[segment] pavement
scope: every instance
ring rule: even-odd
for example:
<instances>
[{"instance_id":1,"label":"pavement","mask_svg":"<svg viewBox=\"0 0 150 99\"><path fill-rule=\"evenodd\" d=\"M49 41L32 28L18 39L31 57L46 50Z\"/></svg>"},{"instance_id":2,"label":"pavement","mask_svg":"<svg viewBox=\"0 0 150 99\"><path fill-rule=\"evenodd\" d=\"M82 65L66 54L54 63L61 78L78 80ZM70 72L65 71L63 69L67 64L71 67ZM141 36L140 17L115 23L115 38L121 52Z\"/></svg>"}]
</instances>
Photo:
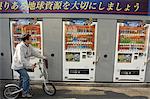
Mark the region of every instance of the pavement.
<instances>
[{"instance_id":1,"label":"pavement","mask_svg":"<svg viewBox=\"0 0 150 99\"><path fill-rule=\"evenodd\" d=\"M54 86L55 84L56 90L57 90L55 95L53 96L48 96L47 93L46 95L42 89L42 82L38 81L32 81L31 84L33 96L32 99L150 99L150 83L105 83L87 82L53 82ZM1 92L0 90L1 99L4 99L2 90L4 89L4 85L7 83L8 83L12 82L12 81L8 80L0 80L1 81L0 86ZM19 97L19 99L25 99L20 97ZM12 83L16 82L17 81L13 81L14 82Z\"/></svg>"}]
</instances>

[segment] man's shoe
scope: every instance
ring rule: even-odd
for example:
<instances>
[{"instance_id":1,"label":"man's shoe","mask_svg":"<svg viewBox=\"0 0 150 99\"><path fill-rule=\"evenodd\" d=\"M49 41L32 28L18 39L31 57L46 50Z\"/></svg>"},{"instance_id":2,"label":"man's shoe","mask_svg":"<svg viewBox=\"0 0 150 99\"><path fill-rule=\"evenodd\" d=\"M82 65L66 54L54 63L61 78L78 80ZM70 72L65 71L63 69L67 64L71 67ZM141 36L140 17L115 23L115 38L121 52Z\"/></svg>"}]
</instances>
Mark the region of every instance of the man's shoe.
<instances>
[{"instance_id":1,"label":"man's shoe","mask_svg":"<svg viewBox=\"0 0 150 99\"><path fill-rule=\"evenodd\" d=\"M32 95L30 94L23 94L22 97L25 98L32 98Z\"/></svg>"},{"instance_id":2,"label":"man's shoe","mask_svg":"<svg viewBox=\"0 0 150 99\"><path fill-rule=\"evenodd\" d=\"M29 98L31 98L33 96L30 94L25 95Z\"/></svg>"}]
</instances>

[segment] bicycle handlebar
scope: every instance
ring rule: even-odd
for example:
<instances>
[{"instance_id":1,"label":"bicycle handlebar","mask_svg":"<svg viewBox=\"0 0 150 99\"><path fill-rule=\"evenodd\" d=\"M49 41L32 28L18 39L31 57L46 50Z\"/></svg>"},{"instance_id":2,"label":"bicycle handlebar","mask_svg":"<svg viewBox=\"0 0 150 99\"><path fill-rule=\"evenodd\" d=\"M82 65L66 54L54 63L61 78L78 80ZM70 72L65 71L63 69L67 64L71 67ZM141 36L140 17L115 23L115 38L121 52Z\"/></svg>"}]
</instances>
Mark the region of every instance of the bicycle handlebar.
<instances>
[{"instance_id":1,"label":"bicycle handlebar","mask_svg":"<svg viewBox=\"0 0 150 99\"><path fill-rule=\"evenodd\" d=\"M44 59L43 59L43 63L46 69L48 69L48 60ZM41 65L42 61L40 58L39 62L38 62L33 65L36 65L34 66L39 65L39 69L41 70L40 63ZM26 68L27 71L30 72L34 72L34 69L30 68Z\"/></svg>"},{"instance_id":2,"label":"bicycle handlebar","mask_svg":"<svg viewBox=\"0 0 150 99\"><path fill-rule=\"evenodd\" d=\"M46 68L48 69L48 60L44 59L43 58L43 63ZM42 62L41 58L38 63L38 64L41 63L42 63Z\"/></svg>"},{"instance_id":3,"label":"bicycle handlebar","mask_svg":"<svg viewBox=\"0 0 150 99\"><path fill-rule=\"evenodd\" d=\"M47 59L43 59L45 67L48 69L48 60Z\"/></svg>"}]
</instances>

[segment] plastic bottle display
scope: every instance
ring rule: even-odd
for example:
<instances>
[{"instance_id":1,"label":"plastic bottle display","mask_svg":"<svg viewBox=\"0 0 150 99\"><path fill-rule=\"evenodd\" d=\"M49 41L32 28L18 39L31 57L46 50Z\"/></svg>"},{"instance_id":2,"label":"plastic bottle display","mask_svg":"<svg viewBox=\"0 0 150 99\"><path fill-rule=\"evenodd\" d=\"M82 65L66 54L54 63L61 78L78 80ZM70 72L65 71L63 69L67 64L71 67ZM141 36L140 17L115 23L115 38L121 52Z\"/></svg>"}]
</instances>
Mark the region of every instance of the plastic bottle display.
<instances>
[{"instance_id":1,"label":"plastic bottle display","mask_svg":"<svg viewBox=\"0 0 150 99\"><path fill-rule=\"evenodd\" d=\"M147 35L146 28L143 26L139 27L123 26L119 26L119 40L118 51L131 50L133 50L144 51L145 47L146 35Z\"/></svg>"},{"instance_id":2,"label":"plastic bottle display","mask_svg":"<svg viewBox=\"0 0 150 99\"><path fill-rule=\"evenodd\" d=\"M41 49L41 40L40 25L39 24L33 25L23 25L13 24L13 35L14 43L14 47L16 47L16 45L20 42L19 38L23 33L27 33L31 34L32 38L32 44L31 45L37 48Z\"/></svg>"},{"instance_id":3,"label":"plastic bottle display","mask_svg":"<svg viewBox=\"0 0 150 99\"><path fill-rule=\"evenodd\" d=\"M84 49L90 49L94 50L94 38L95 34L94 36L95 30L95 26L82 26L76 25L70 26L72 25L66 25L65 38L65 48L66 50L73 49L79 49L77 50Z\"/></svg>"}]
</instances>

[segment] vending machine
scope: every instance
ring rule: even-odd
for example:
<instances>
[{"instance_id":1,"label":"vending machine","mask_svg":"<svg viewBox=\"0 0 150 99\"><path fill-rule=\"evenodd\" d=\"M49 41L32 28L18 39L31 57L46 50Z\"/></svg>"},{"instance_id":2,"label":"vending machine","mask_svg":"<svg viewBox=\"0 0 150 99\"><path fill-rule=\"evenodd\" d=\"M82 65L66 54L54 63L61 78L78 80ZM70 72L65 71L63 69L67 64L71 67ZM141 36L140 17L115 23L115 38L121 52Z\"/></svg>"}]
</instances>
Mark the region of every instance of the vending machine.
<instances>
[{"instance_id":1,"label":"vending machine","mask_svg":"<svg viewBox=\"0 0 150 99\"><path fill-rule=\"evenodd\" d=\"M31 34L32 40L32 44L31 44L36 50L42 54L43 54L42 37L43 37L42 34L42 21L38 21L34 19L12 19L14 20L10 20L10 25L11 37L11 41L12 55L12 57L15 51L15 48L18 43L20 43L20 39L19 38L22 34L27 33ZM29 77L30 75L31 80L38 80L42 79L40 77L40 72L37 66L34 71L35 72L29 72ZM30 61L33 65L35 63L40 59L33 57L31 57ZM13 72L14 79L18 79L18 73L14 71Z\"/></svg>"},{"instance_id":2,"label":"vending machine","mask_svg":"<svg viewBox=\"0 0 150 99\"><path fill-rule=\"evenodd\" d=\"M94 81L95 79L95 68L96 52L96 48L97 26L97 22L91 21L84 19L69 19L63 21L63 80L66 81Z\"/></svg>"},{"instance_id":3,"label":"vending machine","mask_svg":"<svg viewBox=\"0 0 150 99\"><path fill-rule=\"evenodd\" d=\"M116 45L115 60L114 70L114 74L113 81L116 82L144 82L146 69L146 65L145 62L147 61L148 51L149 36L150 28L149 30L150 25L148 24L146 24L142 21L125 21L121 22L118 22L117 25Z\"/></svg>"}]
</instances>

